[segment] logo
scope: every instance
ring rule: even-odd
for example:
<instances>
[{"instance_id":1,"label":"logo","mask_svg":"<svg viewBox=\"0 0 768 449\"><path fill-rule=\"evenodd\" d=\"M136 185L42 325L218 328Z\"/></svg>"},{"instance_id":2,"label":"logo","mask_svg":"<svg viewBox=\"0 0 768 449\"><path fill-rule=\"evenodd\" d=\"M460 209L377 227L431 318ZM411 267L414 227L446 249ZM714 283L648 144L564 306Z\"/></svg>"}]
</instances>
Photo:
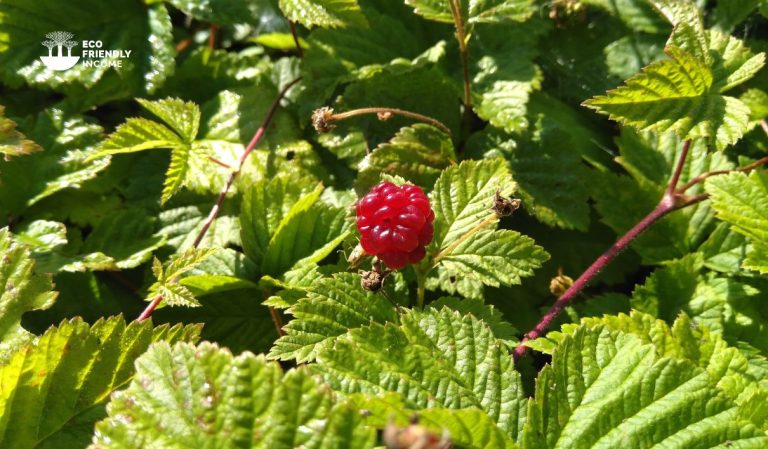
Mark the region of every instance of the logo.
<instances>
[{"instance_id":1,"label":"logo","mask_svg":"<svg viewBox=\"0 0 768 449\"><path fill-rule=\"evenodd\" d=\"M85 67L112 67L119 68L123 67L123 61L129 58L132 50L116 49L102 49L104 43L100 40L83 40L79 42L73 40L74 34L66 31L54 31L46 34L46 39L42 43L48 50L48 55L39 57L45 66L54 71L64 71L73 67L82 59L81 64ZM80 44L82 56L72 55L72 49Z\"/></svg>"},{"instance_id":2,"label":"logo","mask_svg":"<svg viewBox=\"0 0 768 449\"><path fill-rule=\"evenodd\" d=\"M44 65L53 70L58 71L63 71L72 68L79 60L80 56L71 56L72 48L78 45L77 41L71 40L74 36L72 33L64 31L55 31L46 34L46 40L42 41L42 45L48 48L48 56L43 56L40 58ZM66 46L66 56L64 49ZM54 48L56 53L54 56Z\"/></svg>"}]
</instances>

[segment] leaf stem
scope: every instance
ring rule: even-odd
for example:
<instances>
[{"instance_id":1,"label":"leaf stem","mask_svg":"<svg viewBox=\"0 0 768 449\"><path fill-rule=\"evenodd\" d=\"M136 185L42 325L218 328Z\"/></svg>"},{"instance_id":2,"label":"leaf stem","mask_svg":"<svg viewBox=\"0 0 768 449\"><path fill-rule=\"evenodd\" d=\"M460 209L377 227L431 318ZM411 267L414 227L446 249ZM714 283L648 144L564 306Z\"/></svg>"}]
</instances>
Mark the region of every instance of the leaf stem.
<instances>
[{"instance_id":1,"label":"leaf stem","mask_svg":"<svg viewBox=\"0 0 768 449\"><path fill-rule=\"evenodd\" d=\"M263 121L239 159L237 168L231 172L224 186L220 192L203 225L197 235L192 246L194 248L198 248L210 227L216 218L227 195L234 181L241 170L246 160L263 136L267 128L270 124L281 101L291 87L300 81L301 76L286 85L279 93L273 102ZM150 302L143 312L135 319L140 322L149 318L158 305L163 301L163 294L157 294Z\"/></svg>"},{"instance_id":2,"label":"leaf stem","mask_svg":"<svg viewBox=\"0 0 768 449\"><path fill-rule=\"evenodd\" d=\"M768 135L768 121L765 120L767 119L762 119L764 120L761 120L760 124L765 133Z\"/></svg>"},{"instance_id":3,"label":"leaf stem","mask_svg":"<svg viewBox=\"0 0 768 449\"><path fill-rule=\"evenodd\" d=\"M466 109L471 109L471 83L469 69L469 52L467 44L467 39L465 27L461 12L461 6L459 0L448 0L456 29L456 37L458 41L460 53L462 61L464 84L464 95L463 102Z\"/></svg>"},{"instance_id":4,"label":"leaf stem","mask_svg":"<svg viewBox=\"0 0 768 449\"><path fill-rule=\"evenodd\" d=\"M334 126L331 123L348 119L352 117L373 114L377 114L380 120L384 121L389 119L391 115L397 115L410 118L430 124L438 128L450 136L451 132L448 127L438 120L421 114L401 109L385 107L369 107L356 109L340 113L334 113L332 108L325 107L315 110L312 117L313 125L318 132L326 132Z\"/></svg>"},{"instance_id":5,"label":"leaf stem","mask_svg":"<svg viewBox=\"0 0 768 449\"><path fill-rule=\"evenodd\" d=\"M768 157L764 157L750 164L729 170L718 170L705 173L698 176L692 179L675 191L680 195L695 185L701 183L706 179L715 176L723 175L735 172L741 172L750 171L763 165L768 164Z\"/></svg>"}]
</instances>

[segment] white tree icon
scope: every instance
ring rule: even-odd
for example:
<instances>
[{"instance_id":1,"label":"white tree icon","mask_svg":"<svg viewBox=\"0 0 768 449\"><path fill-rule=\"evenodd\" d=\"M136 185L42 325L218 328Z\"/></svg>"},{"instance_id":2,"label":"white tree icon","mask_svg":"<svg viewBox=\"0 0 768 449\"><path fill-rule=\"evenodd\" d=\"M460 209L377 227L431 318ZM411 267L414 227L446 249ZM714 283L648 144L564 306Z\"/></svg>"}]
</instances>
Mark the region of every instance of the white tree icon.
<instances>
[{"instance_id":1,"label":"white tree icon","mask_svg":"<svg viewBox=\"0 0 768 449\"><path fill-rule=\"evenodd\" d=\"M52 50L55 45L56 45L54 41L50 40L47 40L42 42L42 45L48 48L48 56L51 57L52 57Z\"/></svg>"},{"instance_id":2,"label":"white tree icon","mask_svg":"<svg viewBox=\"0 0 768 449\"><path fill-rule=\"evenodd\" d=\"M46 38L53 42L54 45L58 47L57 52L57 57L62 57L63 55L62 46L67 45L70 50L71 54L71 47L69 47L69 40L74 36L72 33L64 31L54 31L46 34ZM72 46L76 45L76 42L72 45Z\"/></svg>"},{"instance_id":3,"label":"white tree icon","mask_svg":"<svg viewBox=\"0 0 768 449\"><path fill-rule=\"evenodd\" d=\"M63 45L67 47L68 52L67 56L70 57L72 56L71 53L72 48L78 45L77 41L69 40L64 43L65 44Z\"/></svg>"}]
</instances>

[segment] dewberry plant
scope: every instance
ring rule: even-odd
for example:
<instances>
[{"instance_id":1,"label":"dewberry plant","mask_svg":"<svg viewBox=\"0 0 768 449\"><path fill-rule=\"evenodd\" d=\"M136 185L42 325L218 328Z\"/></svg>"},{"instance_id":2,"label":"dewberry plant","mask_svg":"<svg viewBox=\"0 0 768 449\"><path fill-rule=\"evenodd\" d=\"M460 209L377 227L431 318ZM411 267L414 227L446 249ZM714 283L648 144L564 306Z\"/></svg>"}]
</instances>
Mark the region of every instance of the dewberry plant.
<instances>
[{"instance_id":1,"label":"dewberry plant","mask_svg":"<svg viewBox=\"0 0 768 449\"><path fill-rule=\"evenodd\" d=\"M768 37L768 5L762 0L218 0L101 1L1 0L0 5L0 363L0 447L18 449L216 448L563 449L612 448L768 448L768 78L764 68ZM132 50L122 65L77 64L66 72L47 69L41 60L64 34L74 57L80 40L101 41L105 50Z\"/></svg>"}]
</instances>

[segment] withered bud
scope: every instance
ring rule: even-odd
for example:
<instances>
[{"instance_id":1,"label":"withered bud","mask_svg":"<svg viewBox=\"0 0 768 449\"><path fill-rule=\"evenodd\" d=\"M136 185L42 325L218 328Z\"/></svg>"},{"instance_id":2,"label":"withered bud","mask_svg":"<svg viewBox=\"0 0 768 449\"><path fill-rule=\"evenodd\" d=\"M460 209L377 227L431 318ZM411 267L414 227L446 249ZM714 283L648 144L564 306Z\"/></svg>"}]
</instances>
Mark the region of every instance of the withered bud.
<instances>
[{"instance_id":1,"label":"withered bud","mask_svg":"<svg viewBox=\"0 0 768 449\"><path fill-rule=\"evenodd\" d=\"M570 276L564 275L560 267L558 270L558 275L551 279L549 288L551 293L556 297L560 297L570 288L574 281Z\"/></svg>"},{"instance_id":2,"label":"withered bud","mask_svg":"<svg viewBox=\"0 0 768 449\"><path fill-rule=\"evenodd\" d=\"M501 195L500 190L497 190L494 197L494 201L493 205L491 209L500 217L509 216L520 207L521 201L520 199L512 198L505 197Z\"/></svg>"},{"instance_id":3,"label":"withered bud","mask_svg":"<svg viewBox=\"0 0 768 449\"><path fill-rule=\"evenodd\" d=\"M359 273L361 277L361 285L363 289L373 292L378 292L383 286L385 277L387 273L383 273L374 269L369 271L359 270Z\"/></svg>"},{"instance_id":4,"label":"withered bud","mask_svg":"<svg viewBox=\"0 0 768 449\"><path fill-rule=\"evenodd\" d=\"M452 446L450 435L446 430L440 436L430 431L424 426L417 424L418 420L411 419L411 424L403 428L399 427L390 419L383 433L383 438L385 446L389 449L450 449Z\"/></svg>"},{"instance_id":5,"label":"withered bud","mask_svg":"<svg viewBox=\"0 0 768 449\"><path fill-rule=\"evenodd\" d=\"M386 121L390 119L393 115L392 112L386 111L382 111L384 112L379 112L378 111L377 116L380 121Z\"/></svg>"},{"instance_id":6,"label":"withered bud","mask_svg":"<svg viewBox=\"0 0 768 449\"><path fill-rule=\"evenodd\" d=\"M336 126L331 124L333 117L333 109L329 107L322 107L315 110L312 114L312 124L318 133L327 133Z\"/></svg>"}]
</instances>

